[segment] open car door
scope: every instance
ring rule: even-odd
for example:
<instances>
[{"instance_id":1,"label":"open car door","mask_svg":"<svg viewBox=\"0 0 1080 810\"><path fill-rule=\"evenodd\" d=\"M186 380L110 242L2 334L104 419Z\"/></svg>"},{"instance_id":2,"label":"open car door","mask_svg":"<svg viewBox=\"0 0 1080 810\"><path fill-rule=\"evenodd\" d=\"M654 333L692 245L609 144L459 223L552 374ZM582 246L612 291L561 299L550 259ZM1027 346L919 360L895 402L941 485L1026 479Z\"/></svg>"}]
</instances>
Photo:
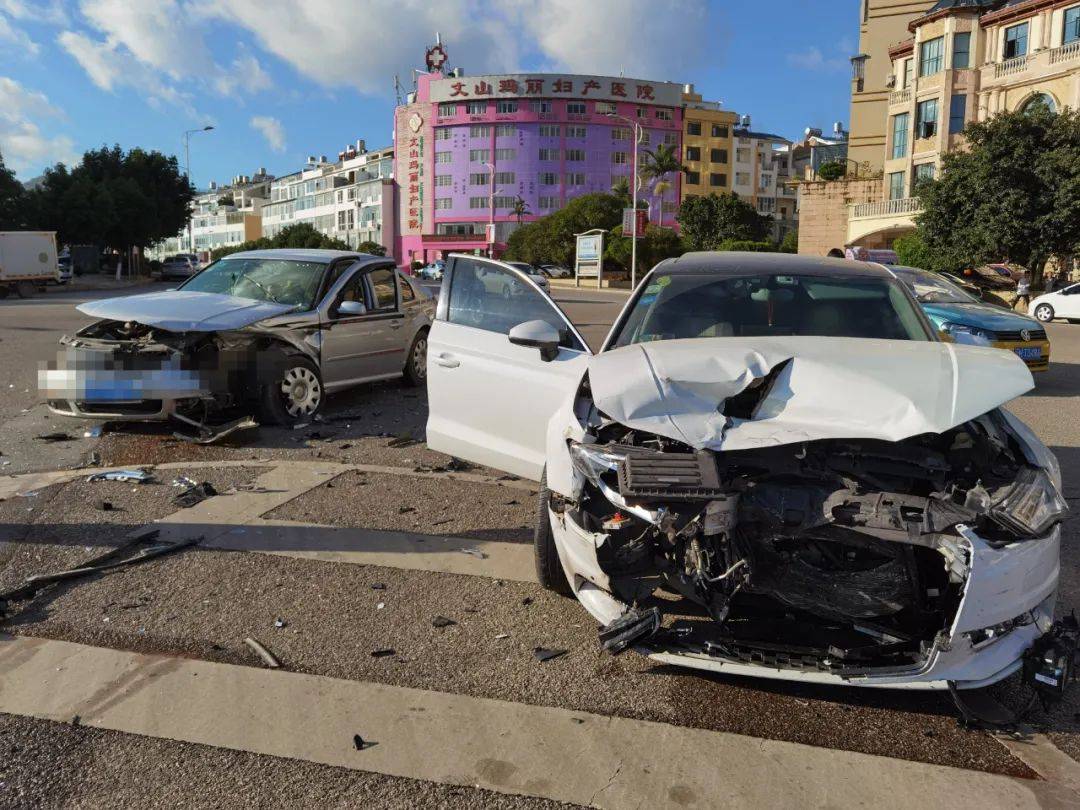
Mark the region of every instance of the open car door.
<instances>
[{"instance_id":1,"label":"open car door","mask_svg":"<svg viewBox=\"0 0 1080 810\"><path fill-rule=\"evenodd\" d=\"M585 371L590 352L584 340L557 305L525 274L507 264L474 256L452 255L447 262L436 317L430 332L427 357L429 406L426 443L434 450L536 481L544 469L547 425L556 410L573 394Z\"/></svg>"}]
</instances>

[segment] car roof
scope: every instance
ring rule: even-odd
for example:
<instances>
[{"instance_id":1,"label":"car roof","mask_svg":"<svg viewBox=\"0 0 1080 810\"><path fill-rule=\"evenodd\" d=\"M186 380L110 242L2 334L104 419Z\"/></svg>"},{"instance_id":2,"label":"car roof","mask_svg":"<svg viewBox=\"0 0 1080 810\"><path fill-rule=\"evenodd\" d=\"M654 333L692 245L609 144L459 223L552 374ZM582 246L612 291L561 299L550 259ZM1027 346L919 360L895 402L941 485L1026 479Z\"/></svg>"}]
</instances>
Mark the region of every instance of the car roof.
<instances>
[{"instance_id":1,"label":"car roof","mask_svg":"<svg viewBox=\"0 0 1080 810\"><path fill-rule=\"evenodd\" d=\"M341 258L368 258L372 255L357 252L323 249L289 248L281 248L277 249L266 249L237 252L224 257L225 260L240 258L259 258L328 263Z\"/></svg>"},{"instance_id":2,"label":"car roof","mask_svg":"<svg viewBox=\"0 0 1080 810\"><path fill-rule=\"evenodd\" d=\"M711 274L737 276L758 273L772 273L829 277L871 277L888 279L893 277L889 270L876 263L844 259L781 253L771 253L728 251L702 251L686 253L679 257L662 261L653 269L671 274Z\"/></svg>"}]
</instances>

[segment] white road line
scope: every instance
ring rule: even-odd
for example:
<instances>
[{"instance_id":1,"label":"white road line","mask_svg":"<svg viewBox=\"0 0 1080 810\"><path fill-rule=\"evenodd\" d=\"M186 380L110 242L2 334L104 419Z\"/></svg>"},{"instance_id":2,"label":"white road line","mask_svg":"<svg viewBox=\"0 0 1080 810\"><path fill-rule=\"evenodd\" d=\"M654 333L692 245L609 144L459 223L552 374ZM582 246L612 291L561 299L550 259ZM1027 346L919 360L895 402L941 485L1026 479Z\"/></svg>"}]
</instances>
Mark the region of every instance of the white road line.
<instances>
[{"instance_id":1,"label":"white road line","mask_svg":"<svg viewBox=\"0 0 1080 810\"><path fill-rule=\"evenodd\" d=\"M450 784L469 785L599 807L846 807L905 808L943 804L956 808L1067 806L1076 795L1054 784L729 734L423 690L161 656L151 656L49 640L0 635L0 711L64 722L78 715L83 725ZM358 751L353 744L356 733L373 745Z\"/></svg>"}]
</instances>

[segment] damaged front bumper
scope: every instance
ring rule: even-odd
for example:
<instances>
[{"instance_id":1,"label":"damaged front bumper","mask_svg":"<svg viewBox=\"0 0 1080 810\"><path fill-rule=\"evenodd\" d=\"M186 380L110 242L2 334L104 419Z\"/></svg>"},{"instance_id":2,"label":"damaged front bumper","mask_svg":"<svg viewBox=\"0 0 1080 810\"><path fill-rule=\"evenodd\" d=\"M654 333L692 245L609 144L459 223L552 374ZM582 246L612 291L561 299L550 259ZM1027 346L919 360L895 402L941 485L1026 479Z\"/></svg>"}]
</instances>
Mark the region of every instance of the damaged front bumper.
<instances>
[{"instance_id":1,"label":"damaged front bumper","mask_svg":"<svg viewBox=\"0 0 1080 810\"><path fill-rule=\"evenodd\" d=\"M957 551L957 565L964 578L962 600L950 626L938 634L920 664L906 668L861 668L826 658L812 661L771 651L731 657L694 638L693 632L682 635L663 630L636 648L659 662L730 674L826 684L919 689L976 688L996 683L1021 669L1026 653L1052 626L1059 567L1060 526L1055 526L1045 537L1015 542L1006 546L992 545L970 529L963 528L958 536L947 538ZM577 598L600 623L607 626L627 613L631 606L612 595L612 586L596 555L607 535L583 529L565 512L550 511L550 520L559 555Z\"/></svg>"}]
</instances>

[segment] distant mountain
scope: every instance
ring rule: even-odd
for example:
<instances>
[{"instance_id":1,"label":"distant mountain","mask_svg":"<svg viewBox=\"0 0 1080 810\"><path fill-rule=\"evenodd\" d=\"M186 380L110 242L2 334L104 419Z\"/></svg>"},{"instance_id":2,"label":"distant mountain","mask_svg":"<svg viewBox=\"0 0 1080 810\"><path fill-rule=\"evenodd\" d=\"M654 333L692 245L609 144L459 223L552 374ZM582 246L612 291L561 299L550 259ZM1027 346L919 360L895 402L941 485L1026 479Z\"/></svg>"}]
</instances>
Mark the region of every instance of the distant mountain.
<instances>
[{"instance_id":1,"label":"distant mountain","mask_svg":"<svg viewBox=\"0 0 1080 810\"><path fill-rule=\"evenodd\" d=\"M43 184L45 177L44 175L40 175L22 183L23 187L28 191L34 190Z\"/></svg>"}]
</instances>

